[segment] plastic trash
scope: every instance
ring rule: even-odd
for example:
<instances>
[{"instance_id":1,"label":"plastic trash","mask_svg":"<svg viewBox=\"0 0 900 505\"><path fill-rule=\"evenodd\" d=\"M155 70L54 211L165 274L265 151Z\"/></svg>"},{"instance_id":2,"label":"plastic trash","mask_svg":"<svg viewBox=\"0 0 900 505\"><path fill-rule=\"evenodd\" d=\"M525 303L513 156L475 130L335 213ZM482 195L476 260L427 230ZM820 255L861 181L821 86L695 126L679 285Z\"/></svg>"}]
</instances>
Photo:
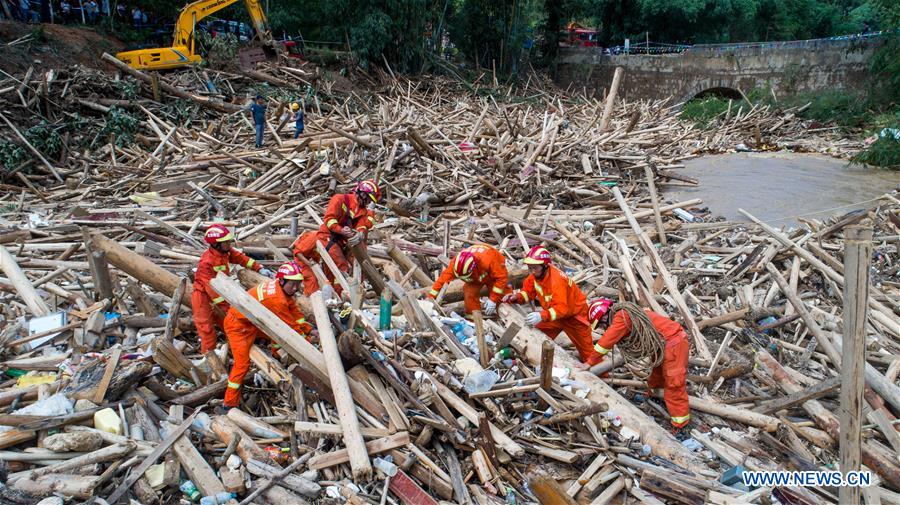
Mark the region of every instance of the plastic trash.
<instances>
[{"instance_id":1,"label":"plastic trash","mask_svg":"<svg viewBox=\"0 0 900 505\"><path fill-rule=\"evenodd\" d=\"M112 408L106 408L94 413L94 428L99 430L117 435L123 435L123 425L120 417Z\"/></svg>"},{"instance_id":2,"label":"plastic trash","mask_svg":"<svg viewBox=\"0 0 900 505\"><path fill-rule=\"evenodd\" d=\"M199 500L201 496L200 492L195 485L191 480L183 480L180 485L179 488L190 501L195 502Z\"/></svg>"},{"instance_id":3,"label":"plastic trash","mask_svg":"<svg viewBox=\"0 0 900 505\"><path fill-rule=\"evenodd\" d=\"M464 390L469 394L484 392L490 390L499 380L499 375L492 370L482 370L482 371L469 375L464 382Z\"/></svg>"},{"instance_id":4,"label":"plastic trash","mask_svg":"<svg viewBox=\"0 0 900 505\"><path fill-rule=\"evenodd\" d=\"M373 459L373 465L379 470L389 477L392 477L398 473L398 467L394 463L386 459L377 457Z\"/></svg>"},{"instance_id":5,"label":"plastic trash","mask_svg":"<svg viewBox=\"0 0 900 505\"><path fill-rule=\"evenodd\" d=\"M698 441L692 438L688 438L681 442L683 446L691 451L699 451L704 447Z\"/></svg>"},{"instance_id":6,"label":"plastic trash","mask_svg":"<svg viewBox=\"0 0 900 505\"><path fill-rule=\"evenodd\" d=\"M689 212L685 210L680 208L675 208L677 209L673 209L673 213L678 217L684 221L689 223L696 221L696 218Z\"/></svg>"}]
</instances>

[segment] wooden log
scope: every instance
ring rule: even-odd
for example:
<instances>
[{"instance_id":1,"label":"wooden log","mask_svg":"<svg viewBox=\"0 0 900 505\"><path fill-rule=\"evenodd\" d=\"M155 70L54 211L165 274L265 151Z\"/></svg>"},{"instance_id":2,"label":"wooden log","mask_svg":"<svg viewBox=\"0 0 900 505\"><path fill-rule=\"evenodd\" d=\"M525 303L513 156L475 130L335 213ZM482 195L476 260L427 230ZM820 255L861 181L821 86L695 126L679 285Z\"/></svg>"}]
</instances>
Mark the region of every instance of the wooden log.
<instances>
[{"instance_id":1,"label":"wooden log","mask_svg":"<svg viewBox=\"0 0 900 505\"><path fill-rule=\"evenodd\" d=\"M410 443L408 432L400 432L384 438L371 441L364 445L366 452L366 460L368 461L368 454L378 454L402 447ZM327 468L350 461L350 454L348 449L341 449L313 457L308 461L310 469L318 469Z\"/></svg>"},{"instance_id":2,"label":"wooden log","mask_svg":"<svg viewBox=\"0 0 900 505\"><path fill-rule=\"evenodd\" d=\"M277 429L273 426L257 419L239 409L230 409L226 415L240 428L252 437L266 439L285 438L289 435Z\"/></svg>"},{"instance_id":3,"label":"wooden log","mask_svg":"<svg viewBox=\"0 0 900 505\"><path fill-rule=\"evenodd\" d=\"M429 275L392 241L387 244L387 253L392 260L407 274L413 270L413 278L418 282L421 287L429 287L434 283Z\"/></svg>"},{"instance_id":4,"label":"wooden log","mask_svg":"<svg viewBox=\"0 0 900 505\"><path fill-rule=\"evenodd\" d=\"M288 472L278 484L303 496L310 498L317 498L321 490L321 486L315 482L308 479L297 474ZM257 460L251 460L246 464L246 468L249 473L266 478L272 478L286 470ZM313 453L307 453L299 458L300 464L306 463L313 455Z\"/></svg>"},{"instance_id":5,"label":"wooden log","mask_svg":"<svg viewBox=\"0 0 900 505\"><path fill-rule=\"evenodd\" d=\"M766 401L754 408L753 411L761 414L772 415L780 410L787 409L804 402L808 400L816 399L831 393L839 387L841 383L841 378L838 376L825 380L814 386L802 390L796 393Z\"/></svg>"},{"instance_id":6,"label":"wooden log","mask_svg":"<svg viewBox=\"0 0 900 505\"><path fill-rule=\"evenodd\" d=\"M209 428L222 442L230 443L234 436L239 438L236 449L237 453L245 463L253 459L264 461L268 461L270 459L266 452L256 444L250 436L246 433L229 417L220 415L212 418Z\"/></svg>"},{"instance_id":7,"label":"wooden log","mask_svg":"<svg viewBox=\"0 0 900 505\"><path fill-rule=\"evenodd\" d=\"M844 329L842 345L842 358L839 420L840 424L840 471L846 476L848 472L858 472L861 468L861 419L863 412L866 354L866 326L869 290L869 268L872 249L872 227L853 225L844 229L844 262L843 317ZM840 503L857 503L860 499L860 488L856 486L842 486L839 490Z\"/></svg>"},{"instance_id":8,"label":"wooden log","mask_svg":"<svg viewBox=\"0 0 900 505\"><path fill-rule=\"evenodd\" d=\"M576 370L572 378L591 388L586 400L597 403L604 403L621 416L623 423L641 434L641 440L651 446L655 454L690 470L698 470L706 467L692 453L683 446L665 429L659 425L599 378L585 370L580 370L578 360L562 349L556 348L553 366ZM548 339L541 331L525 326L522 315L509 305L501 304L499 308L499 314L506 324L514 322L522 326L517 335L513 340L513 344L519 351L519 355L533 366L539 365L543 342Z\"/></svg>"},{"instance_id":9,"label":"wooden log","mask_svg":"<svg viewBox=\"0 0 900 505\"><path fill-rule=\"evenodd\" d=\"M43 475L35 479L20 479L10 484L11 489L23 492L33 496L42 497L56 494L85 500L94 497L95 489L100 482L100 476L61 474Z\"/></svg>"},{"instance_id":10,"label":"wooden log","mask_svg":"<svg viewBox=\"0 0 900 505\"><path fill-rule=\"evenodd\" d=\"M900 489L900 469L893 457L869 443L862 444L861 450L863 463L877 473L892 487ZM777 360L764 350L759 350L756 355L756 361L759 370L769 375L785 393L792 394L801 391L801 387L782 366ZM807 400L803 405L804 410L810 415L817 425L834 439L839 440L840 423L836 416L816 400Z\"/></svg>"},{"instance_id":11,"label":"wooden log","mask_svg":"<svg viewBox=\"0 0 900 505\"><path fill-rule=\"evenodd\" d=\"M50 308L37 292L29 280L22 271L15 259L4 246L0 245L0 267L10 281L15 287L17 293L35 316L43 316L47 315L51 312Z\"/></svg>"},{"instance_id":12,"label":"wooden log","mask_svg":"<svg viewBox=\"0 0 900 505\"><path fill-rule=\"evenodd\" d=\"M346 373L343 366L331 323L321 290L310 295L310 303L312 304L320 341L340 422L343 428L343 441L347 448L348 456L354 478L361 480L366 480L372 476L372 469L363 437L360 431L359 423L356 412Z\"/></svg>"},{"instance_id":13,"label":"wooden log","mask_svg":"<svg viewBox=\"0 0 900 505\"><path fill-rule=\"evenodd\" d=\"M211 399L222 396L227 388L227 379L222 379L218 381L199 388L189 393L179 396L171 401L172 404L193 407L205 403Z\"/></svg>"},{"instance_id":14,"label":"wooden log","mask_svg":"<svg viewBox=\"0 0 900 505\"><path fill-rule=\"evenodd\" d=\"M221 274L211 281L212 287L234 307L241 311L258 328L280 345L284 351L296 359L303 369L314 376L319 383L330 384L323 354L304 338L273 314L232 280ZM361 385L351 378L347 378L354 399L370 414L379 419L387 419L387 413L383 406L374 398Z\"/></svg>"},{"instance_id":15,"label":"wooden log","mask_svg":"<svg viewBox=\"0 0 900 505\"><path fill-rule=\"evenodd\" d=\"M650 470L646 470L641 474L640 486L641 488L658 496L680 503L687 505L703 505L706 501L706 493L695 487L670 478L670 476L657 473Z\"/></svg>"},{"instance_id":16,"label":"wooden log","mask_svg":"<svg viewBox=\"0 0 900 505\"><path fill-rule=\"evenodd\" d=\"M528 479L528 486L541 505L576 505L575 500L565 492L560 484L553 478L545 474L541 474L532 476Z\"/></svg>"},{"instance_id":17,"label":"wooden log","mask_svg":"<svg viewBox=\"0 0 900 505\"><path fill-rule=\"evenodd\" d=\"M157 291L167 296L173 296L180 282L180 278L144 257L133 252L124 247L117 242L97 233L92 233L90 238L92 250L105 252L108 261L132 277L150 286ZM191 307L192 286L188 285L185 289L181 301L187 308Z\"/></svg>"},{"instance_id":18,"label":"wooden log","mask_svg":"<svg viewBox=\"0 0 900 505\"><path fill-rule=\"evenodd\" d=\"M663 225L654 177L653 171L650 165L646 165L644 169L648 184L656 227L659 241L663 246L667 245L666 233Z\"/></svg>"},{"instance_id":19,"label":"wooden log","mask_svg":"<svg viewBox=\"0 0 900 505\"><path fill-rule=\"evenodd\" d=\"M540 361L540 387L546 391L550 391L552 384L552 373L555 349L555 346L552 341L548 339L542 345Z\"/></svg>"},{"instance_id":20,"label":"wooden log","mask_svg":"<svg viewBox=\"0 0 900 505\"><path fill-rule=\"evenodd\" d=\"M336 424L302 421L296 421L294 424L294 430L299 433L317 436L335 436L339 437L343 434L343 430L341 426ZM386 429L361 427L360 431L365 438L382 438L391 435L390 430Z\"/></svg>"},{"instance_id":21,"label":"wooden log","mask_svg":"<svg viewBox=\"0 0 900 505\"><path fill-rule=\"evenodd\" d=\"M377 293L381 293L385 288L385 282L381 273L374 265L363 243L359 243L350 247L350 251L359 263L367 280L372 284L373 290Z\"/></svg>"},{"instance_id":22,"label":"wooden log","mask_svg":"<svg viewBox=\"0 0 900 505\"><path fill-rule=\"evenodd\" d=\"M188 435L183 435L174 442L172 448L179 462L181 467L201 492L205 496L213 496L218 493L226 490L221 481L217 478L215 472L191 442ZM177 427L170 423L164 422L163 424L169 432Z\"/></svg>"},{"instance_id":23,"label":"wooden log","mask_svg":"<svg viewBox=\"0 0 900 505\"><path fill-rule=\"evenodd\" d=\"M615 69L609 92L607 96L599 126L599 131L603 132L607 131L611 114L614 107L614 103L617 96L618 90L624 71L622 67L617 66Z\"/></svg>"}]
</instances>

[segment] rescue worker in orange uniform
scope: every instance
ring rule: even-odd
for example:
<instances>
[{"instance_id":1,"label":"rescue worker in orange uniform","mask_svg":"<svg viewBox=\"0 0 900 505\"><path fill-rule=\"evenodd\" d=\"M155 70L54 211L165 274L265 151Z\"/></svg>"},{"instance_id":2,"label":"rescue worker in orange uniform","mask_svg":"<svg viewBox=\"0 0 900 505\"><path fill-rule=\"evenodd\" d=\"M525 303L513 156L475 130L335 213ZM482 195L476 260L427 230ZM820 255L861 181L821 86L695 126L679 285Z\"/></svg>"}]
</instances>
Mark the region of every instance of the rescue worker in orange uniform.
<instances>
[{"instance_id":1,"label":"rescue worker in orange uniform","mask_svg":"<svg viewBox=\"0 0 900 505\"><path fill-rule=\"evenodd\" d=\"M296 262L300 267L303 277L304 295L309 296L320 289L318 280L314 274L312 269L303 259L313 264L320 264L321 258L316 246L318 239L318 231L306 231L299 236L292 245L293 253ZM323 272L328 280L333 282L333 275L329 268L323 268ZM331 298L331 293L325 293L325 298ZM323 288L327 289L332 287L330 285ZM323 246L327 244L326 241Z\"/></svg>"},{"instance_id":2,"label":"rescue worker in orange uniform","mask_svg":"<svg viewBox=\"0 0 900 505\"><path fill-rule=\"evenodd\" d=\"M275 279L260 284L248 290L248 294L253 297L297 332L311 340L312 328L297 305L294 296L300 289L303 276L298 265L293 261L280 266L275 275ZM242 383L250 367L250 349L258 337L269 338L255 327L251 321L233 306L225 316L224 327L234 361L229 374L223 405L227 408L235 407L240 404Z\"/></svg>"},{"instance_id":3,"label":"rescue worker in orange uniform","mask_svg":"<svg viewBox=\"0 0 900 505\"><path fill-rule=\"evenodd\" d=\"M525 279L522 289L503 297L502 302L507 303L519 304L537 301L543 310L529 313L526 317L525 322L544 332L548 337L554 340L563 330L578 350L580 360L586 363L591 360L594 352L591 346L592 335L585 296L574 282L552 264L550 252L542 246L535 246L527 254L523 262L528 266L530 275Z\"/></svg>"},{"instance_id":4,"label":"rescue worker in orange uniform","mask_svg":"<svg viewBox=\"0 0 900 505\"><path fill-rule=\"evenodd\" d=\"M479 244L463 249L443 271L433 285L429 294L429 298L436 298L442 286L457 278L464 281L463 292L466 312L470 313L480 309L486 317L496 314L497 305L509 290L507 286L508 278L508 271L505 264L505 259L501 253L489 245ZM483 286L490 286L489 296L482 305L480 298L480 293Z\"/></svg>"},{"instance_id":5,"label":"rescue worker in orange uniform","mask_svg":"<svg viewBox=\"0 0 900 505\"><path fill-rule=\"evenodd\" d=\"M323 222L318 231L317 238L325 247L341 272L350 272L350 263L347 258L353 259L346 252L348 248L365 242L368 233L375 225L375 212L369 208L381 199L381 191L373 180L364 180L358 183L353 193L337 194L330 199L323 218Z\"/></svg>"},{"instance_id":6,"label":"rescue worker in orange uniform","mask_svg":"<svg viewBox=\"0 0 900 505\"><path fill-rule=\"evenodd\" d=\"M206 231L204 240L210 247L203 253L197 266L193 284L192 305L196 329L201 341L201 354L216 349L216 326L221 327L223 318L229 309L229 304L210 287L210 282L220 271L230 275L230 264L237 264L254 270L272 278L273 273L232 246L235 237L228 228L220 224L213 224Z\"/></svg>"},{"instance_id":7,"label":"rescue worker in orange uniform","mask_svg":"<svg viewBox=\"0 0 900 505\"><path fill-rule=\"evenodd\" d=\"M691 420L686 380L690 344L686 332L680 324L646 308L642 309L652 325L665 342L665 347L662 363L653 368L647 380L648 389L663 388L663 396L673 429L673 433L680 435ZM592 302L589 309L589 316L593 328L599 325L606 328L602 336L596 343L594 348L600 357L595 363L600 363L616 343L629 336L632 330L632 321L626 310L611 310L614 304L612 300L601 298Z\"/></svg>"}]
</instances>

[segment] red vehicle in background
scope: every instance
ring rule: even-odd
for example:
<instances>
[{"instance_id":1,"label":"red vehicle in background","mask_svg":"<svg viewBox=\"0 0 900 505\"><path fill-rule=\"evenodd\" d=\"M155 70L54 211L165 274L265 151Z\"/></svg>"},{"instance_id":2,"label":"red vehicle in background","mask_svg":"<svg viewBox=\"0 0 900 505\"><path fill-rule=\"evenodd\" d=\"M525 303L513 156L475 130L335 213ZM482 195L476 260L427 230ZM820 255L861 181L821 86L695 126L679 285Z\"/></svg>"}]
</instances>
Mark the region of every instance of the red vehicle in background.
<instances>
[{"instance_id":1,"label":"red vehicle in background","mask_svg":"<svg viewBox=\"0 0 900 505\"><path fill-rule=\"evenodd\" d=\"M594 29L585 28L575 23L569 23L565 30L559 32L559 45L562 47L598 47L598 31Z\"/></svg>"}]
</instances>

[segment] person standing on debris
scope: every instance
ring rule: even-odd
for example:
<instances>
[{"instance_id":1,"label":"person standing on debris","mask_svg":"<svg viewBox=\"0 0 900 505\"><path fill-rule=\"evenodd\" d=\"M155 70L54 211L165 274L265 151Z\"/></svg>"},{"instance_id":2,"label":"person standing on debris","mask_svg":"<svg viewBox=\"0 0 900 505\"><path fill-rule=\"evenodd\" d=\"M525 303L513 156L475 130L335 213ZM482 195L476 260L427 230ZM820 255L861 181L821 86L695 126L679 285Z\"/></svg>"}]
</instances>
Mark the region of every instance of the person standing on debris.
<instances>
[{"instance_id":1,"label":"person standing on debris","mask_svg":"<svg viewBox=\"0 0 900 505\"><path fill-rule=\"evenodd\" d=\"M230 273L230 264L237 264L255 270L268 277L272 277L273 273L232 246L234 234L224 226L219 224L213 224L206 231L204 241L210 245L200 258L194 278L192 303L195 325L201 344L200 352L204 354L216 348L216 326L222 327L222 321L229 308L228 302L211 288L210 282L219 272Z\"/></svg>"},{"instance_id":2,"label":"person standing on debris","mask_svg":"<svg viewBox=\"0 0 900 505\"><path fill-rule=\"evenodd\" d=\"M258 94L255 99L255 101L247 106L253 118L256 136L255 145L257 148L261 148L263 144L263 136L266 123L266 114L267 106L262 95Z\"/></svg>"},{"instance_id":3,"label":"person standing on debris","mask_svg":"<svg viewBox=\"0 0 900 505\"><path fill-rule=\"evenodd\" d=\"M298 139L299 135L303 133L304 129L304 113L301 106L298 102L291 103L291 110L293 114L293 119L295 122L295 126L294 139Z\"/></svg>"},{"instance_id":4,"label":"person standing on debris","mask_svg":"<svg viewBox=\"0 0 900 505\"><path fill-rule=\"evenodd\" d=\"M589 309L589 318L594 329L598 324L606 329L594 348L600 358L595 361L600 363L617 342L628 363L636 364L643 360L652 370L647 378L648 389L663 388L663 396L675 434L679 435L690 421L690 412L686 381L690 345L686 332L680 324L660 314L627 302L615 303L610 299L601 298L592 302Z\"/></svg>"},{"instance_id":5,"label":"person standing on debris","mask_svg":"<svg viewBox=\"0 0 900 505\"><path fill-rule=\"evenodd\" d=\"M298 333L311 340L313 334L312 327L306 320L304 315L297 306L294 296L300 289L303 278L299 265L292 261L280 266L274 279L260 284L248 290L248 294L253 297ZM224 328L234 361L228 377L227 386L224 398L224 405L226 409L239 406L241 398L241 387L250 365L250 351L257 337L268 338L245 316L232 306L225 317ZM272 345L273 350L276 354L278 345Z\"/></svg>"},{"instance_id":6,"label":"person standing on debris","mask_svg":"<svg viewBox=\"0 0 900 505\"><path fill-rule=\"evenodd\" d=\"M353 193L341 194L336 194L330 199L317 235L317 239L324 244L326 249L338 268L343 272L349 272L353 256L347 253L348 249L361 243L365 244L368 233L375 225L375 211L369 208L381 199L381 192L374 180L363 180L356 185Z\"/></svg>"},{"instance_id":7,"label":"person standing on debris","mask_svg":"<svg viewBox=\"0 0 900 505\"><path fill-rule=\"evenodd\" d=\"M523 283L522 289L503 297L501 301L505 303L520 304L537 301L543 310L529 313L524 322L544 332L553 341L563 330L577 349L582 362L589 363L596 360L592 346L591 328L588 321L588 312L585 296L572 279L568 278L562 271L552 264L549 250L539 245L531 248L524 260L530 274Z\"/></svg>"},{"instance_id":8,"label":"person standing on debris","mask_svg":"<svg viewBox=\"0 0 900 505\"><path fill-rule=\"evenodd\" d=\"M481 309L485 316L491 316L496 313L497 305L508 291L508 271L505 264L505 259L501 253L489 245L479 244L463 249L450 263L443 271L433 285L428 296L432 299L436 298L441 288L446 284L457 278L464 282L463 291L466 312L470 313ZM480 297L481 288L488 285L490 289L488 296L482 304Z\"/></svg>"}]
</instances>

